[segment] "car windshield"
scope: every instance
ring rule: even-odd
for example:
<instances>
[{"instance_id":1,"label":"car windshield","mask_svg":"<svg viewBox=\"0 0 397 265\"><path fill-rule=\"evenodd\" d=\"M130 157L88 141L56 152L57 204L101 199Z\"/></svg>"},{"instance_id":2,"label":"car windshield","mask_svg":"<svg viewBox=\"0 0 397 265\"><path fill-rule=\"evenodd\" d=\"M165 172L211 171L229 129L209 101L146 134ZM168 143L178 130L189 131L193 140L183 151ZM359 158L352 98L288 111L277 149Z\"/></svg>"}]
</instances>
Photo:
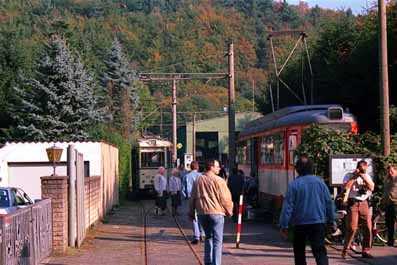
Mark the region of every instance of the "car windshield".
<instances>
[{"instance_id":1,"label":"car windshield","mask_svg":"<svg viewBox=\"0 0 397 265\"><path fill-rule=\"evenodd\" d=\"M0 189L0 208L9 207L10 205L8 193L8 191L3 189Z\"/></svg>"}]
</instances>

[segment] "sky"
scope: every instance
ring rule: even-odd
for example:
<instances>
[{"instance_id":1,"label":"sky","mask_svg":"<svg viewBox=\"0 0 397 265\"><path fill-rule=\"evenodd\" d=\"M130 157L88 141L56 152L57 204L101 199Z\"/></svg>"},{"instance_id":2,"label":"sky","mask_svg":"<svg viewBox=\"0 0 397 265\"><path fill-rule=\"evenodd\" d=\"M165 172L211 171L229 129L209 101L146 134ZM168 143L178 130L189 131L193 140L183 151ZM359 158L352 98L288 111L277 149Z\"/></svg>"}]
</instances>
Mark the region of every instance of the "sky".
<instances>
[{"instance_id":1,"label":"sky","mask_svg":"<svg viewBox=\"0 0 397 265\"><path fill-rule=\"evenodd\" d=\"M350 7L355 15L363 12L363 10L367 7L367 3L369 7L373 4L374 0L305 0L311 7L316 5L316 4L320 6L321 7L333 9L346 9ZM299 3L299 0L287 0L287 2L291 4L295 4Z\"/></svg>"}]
</instances>

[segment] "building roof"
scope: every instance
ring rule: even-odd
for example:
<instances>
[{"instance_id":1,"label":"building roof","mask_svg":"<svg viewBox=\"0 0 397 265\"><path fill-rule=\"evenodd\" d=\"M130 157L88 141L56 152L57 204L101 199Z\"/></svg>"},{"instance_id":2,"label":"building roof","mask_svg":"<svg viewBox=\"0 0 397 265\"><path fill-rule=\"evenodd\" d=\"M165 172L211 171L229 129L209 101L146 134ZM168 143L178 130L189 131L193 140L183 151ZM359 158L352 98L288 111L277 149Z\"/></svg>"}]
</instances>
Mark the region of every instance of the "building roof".
<instances>
[{"instance_id":1,"label":"building roof","mask_svg":"<svg viewBox=\"0 0 397 265\"><path fill-rule=\"evenodd\" d=\"M240 129L237 127L241 126L243 128L241 128L242 130L246 123L263 116L261 113L257 112L239 112L235 114L236 126L236 130ZM208 123L212 123L223 122L223 121L228 119L228 115L226 114L224 115L212 118L197 120L195 122L195 126L199 127L200 125ZM185 127L190 127L192 126L192 122L187 122Z\"/></svg>"},{"instance_id":2,"label":"building roof","mask_svg":"<svg viewBox=\"0 0 397 265\"><path fill-rule=\"evenodd\" d=\"M142 147L171 147L172 145L173 144L169 141L156 137L144 137L146 138L142 138L138 139L139 146Z\"/></svg>"}]
</instances>

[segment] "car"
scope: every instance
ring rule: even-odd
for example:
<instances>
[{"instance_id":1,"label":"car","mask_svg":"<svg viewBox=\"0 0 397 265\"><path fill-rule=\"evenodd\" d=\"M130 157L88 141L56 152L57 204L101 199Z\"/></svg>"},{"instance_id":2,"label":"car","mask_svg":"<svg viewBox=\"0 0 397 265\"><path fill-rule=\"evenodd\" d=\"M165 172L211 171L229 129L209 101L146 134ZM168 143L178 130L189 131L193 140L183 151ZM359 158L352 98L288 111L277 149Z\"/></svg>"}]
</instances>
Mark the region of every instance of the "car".
<instances>
[{"instance_id":1,"label":"car","mask_svg":"<svg viewBox=\"0 0 397 265\"><path fill-rule=\"evenodd\" d=\"M29 197L22 189L14 187L0 187L0 215L3 215L11 213L16 211L17 209L26 207L27 206L33 204L33 202Z\"/></svg>"}]
</instances>

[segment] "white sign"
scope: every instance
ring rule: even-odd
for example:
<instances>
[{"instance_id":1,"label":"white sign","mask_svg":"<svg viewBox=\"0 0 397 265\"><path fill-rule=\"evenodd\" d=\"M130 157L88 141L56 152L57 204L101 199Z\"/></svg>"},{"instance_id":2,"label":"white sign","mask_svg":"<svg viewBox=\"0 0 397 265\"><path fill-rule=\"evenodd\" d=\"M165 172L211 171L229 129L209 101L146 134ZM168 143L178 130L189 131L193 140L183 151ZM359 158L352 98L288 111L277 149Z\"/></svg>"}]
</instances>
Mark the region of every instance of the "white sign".
<instances>
[{"instance_id":1,"label":"white sign","mask_svg":"<svg viewBox=\"0 0 397 265\"><path fill-rule=\"evenodd\" d=\"M184 157L184 166L186 170L190 171L191 167L190 169L190 165L193 160L193 155L191 154L185 154Z\"/></svg>"},{"instance_id":2,"label":"white sign","mask_svg":"<svg viewBox=\"0 0 397 265\"><path fill-rule=\"evenodd\" d=\"M343 185L343 179L348 173L352 173L357 167L357 163L361 160L365 160L368 164L367 174L369 174L374 180L374 175L373 164L372 159L364 156L356 155L336 155L330 157L330 169L331 179L330 177L331 182L330 184L334 186Z\"/></svg>"}]
</instances>

